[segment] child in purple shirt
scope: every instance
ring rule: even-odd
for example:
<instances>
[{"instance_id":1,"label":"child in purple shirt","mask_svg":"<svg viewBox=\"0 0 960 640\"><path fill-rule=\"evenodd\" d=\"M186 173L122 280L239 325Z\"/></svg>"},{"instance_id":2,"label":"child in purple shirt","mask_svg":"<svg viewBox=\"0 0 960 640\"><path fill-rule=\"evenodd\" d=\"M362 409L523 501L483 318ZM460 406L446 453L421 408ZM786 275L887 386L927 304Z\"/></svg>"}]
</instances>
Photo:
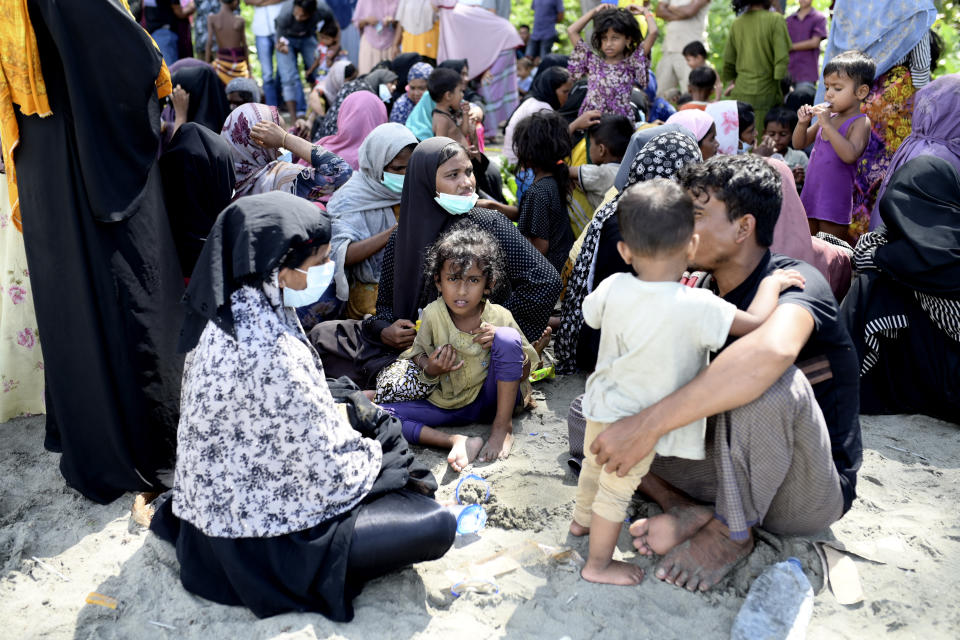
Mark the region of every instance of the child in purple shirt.
<instances>
[{"instance_id":1,"label":"child in purple shirt","mask_svg":"<svg viewBox=\"0 0 960 640\"><path fill-rule=\"evenodd\" d=\"M789 56L788 72L795 83L807 82L817 84L819 73L820 41L827 36L826 16L812 8L812 0L799 0L800 10L786 18L787 27L792 44Z\"/></svg>"}]
</instances>

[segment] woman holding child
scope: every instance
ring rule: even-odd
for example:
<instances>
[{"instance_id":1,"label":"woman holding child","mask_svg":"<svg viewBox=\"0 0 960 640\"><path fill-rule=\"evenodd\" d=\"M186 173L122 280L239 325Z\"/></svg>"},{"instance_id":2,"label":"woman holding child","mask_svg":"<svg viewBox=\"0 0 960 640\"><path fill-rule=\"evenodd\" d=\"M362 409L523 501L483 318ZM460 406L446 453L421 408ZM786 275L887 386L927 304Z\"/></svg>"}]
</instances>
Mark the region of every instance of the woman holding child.
<instances>
[{"instance_id":1,"label":"woman holding child","mask_svg":"<svg viewBox=\"0 0 960 640\"><path fill-rule=\"evenodd\" d=\"M521 235L510 221L499 213L475 207L477 196L472 166L465 150L449 138L433 137L419 144L411 156L407 168L400 205L399 223L384 250L375 315L362 321L323 322L311 331L310 338L320 351L328 374L334 376L347 375L369 389L377 373L413 344L416 334L415 323L421 310L435 298L436 287L426 287L422 274L425 249L458 220L469 220L495 237L505 255L505 275L501 288L490 297L511 312L522 333L532 342L541 338L560 289L559 276L546 259Z\"/></svg>"}]
</instances>

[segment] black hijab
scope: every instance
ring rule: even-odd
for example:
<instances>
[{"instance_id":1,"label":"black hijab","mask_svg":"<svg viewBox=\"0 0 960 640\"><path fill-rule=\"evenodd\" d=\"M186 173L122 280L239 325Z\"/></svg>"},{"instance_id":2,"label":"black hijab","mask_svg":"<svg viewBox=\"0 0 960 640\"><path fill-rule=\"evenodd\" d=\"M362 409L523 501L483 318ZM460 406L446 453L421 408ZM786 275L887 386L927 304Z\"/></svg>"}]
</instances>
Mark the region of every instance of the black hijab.
<instances>
[{"instance_id":1,"label":"black hijab","mask_svg":"<svg viewBox=\"0 0 960 640\"><path fill-rule=\"evenodd\" d=\"M414 64L422 61L422 56L417 53L410 52L401 54L394 59L391 64L392 71L397 74L397 86L393 93L393 102L400 98L400 96L406 93L406 86L408 82L408 77L409 71Z\"/></svg>"},{"instance_id":2,"label":"black hijab","mask_svg":"<svg viewBox=\"0 0 960 640\"><path fill-rule=\"evenodd\" d=\"M568 56L561 54L554 54L552 53L542 57L541 62L537 69L537 75L550 68L555 67L561 67L566 68L568 64Z\"/></svg>"},{"instance_id":3,"label":"black hijab","mask_svg":"<svg viewBox=\"0 0 960 640\"><path fill-rule=\"evenodd\" d=\"M164 196L183 276L189 277L202 250L204 242L220 211L231 202L236 181L233 158L230 145L219 135L196 123L186 123L178 129L159 161L164 190Z\"/></svg>"},{"instance_id":4,"label":"black hijab","mask_svg":"<svg viewBox=\"0 0 960 640\"><path fill-rule=\"evenodd\" d=\"M464 68L467 67L468 63L467 59L448 59L443 62L439 63L438 68L444 68L451 69L457 72L462 74Z\"/></svg>"},{"instance_id":5,"label":"black hijab","mask_svg":"<svg viewBox=\"0 0 960 640\"><path fill-rule=\"evenodd\" d=\"M187 312L180 338L179 350L186 353L195 347L208 321L212 321L228 334L234 335L230 295L252 277L264 280L279 267L291 247L313 244L321 245L330 241L331 229L329 218L307 200L288 193L275 191L240 198L222 211L211 229L194 270L183 300Z\"/></svg>"},{"instance_id":6,"label":"black hijab","mask_svg":"<svg viewBox=\"0 0 960 640\"><path fill-rule=\"evenodd\" d=\"M416 318L424 284L423 261L426 248L435 242L445 228L463 216L452 216L436 203L436 177L441 151L450 144L456 144L452 139L444 137L432 137L418 144L410 158L405 176L399 214L399 223L396 233L394 252L394 274L393 309L395 318Z\"/></svg>"},{"instance_id":7,"label":"black hijab","mask_svg":"<svg viewBox=\"0 0 960 640\"><path fill-rule=\"evenodd\" d=\"M549 104L555 111L562 108L556 94L557 89L564 84L570 79L570 75L565 67L553 66L537 74L532 84L528 96Z\"/></svg>"},{"instance_id":8,"label":"black hijab","mask_svg":"<svg viewBox=\"0 0 960 640\"><path fill-rule=\"evenodd\" d=\"M189 94L188 121L198 123L219 134L226 119L230 112L230 107L226 97L225 88L216 71L209 65L189 67L179 70L172 75L172 83L175 88L179 84Z\"/></svg>"},{"instance_id":9,"label":"black hijab","mask_svg":"<svg viewBox=\"0 0 960 640\"><path fill-rule=\"evenodd\" d=\"M908 162L895 172L880 203L879 209L886 228L887 243L877 248L874 255L874 261L878 268L908 288L932 295L954 299L960 298L960 175L951 164L936 156L919 156Z\"/></svg>"}]
</instances>

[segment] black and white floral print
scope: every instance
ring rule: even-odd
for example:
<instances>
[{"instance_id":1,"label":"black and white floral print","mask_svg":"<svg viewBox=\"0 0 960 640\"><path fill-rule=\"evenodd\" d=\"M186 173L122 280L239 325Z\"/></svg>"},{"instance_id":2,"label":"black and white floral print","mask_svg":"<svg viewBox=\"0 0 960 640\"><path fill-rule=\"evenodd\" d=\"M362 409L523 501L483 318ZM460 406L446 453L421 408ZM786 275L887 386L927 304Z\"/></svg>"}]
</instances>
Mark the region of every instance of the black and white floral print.
<instances>
[{"instance_id":1,"label":"black and white floral print","mask_svg":"<svg viewBox=\"0 0 960 640\"><path fill-rule=\"evenodd\" d=\"M276 536L306 529L345 512L359 503L371 488L381 468L381 443L360 436L336 407L326 383L320 358L307 340L293 310L282 306L276 271L261 287L243 286L230 295L236 339L209 322L191 355L184 375L174 491L174 513L210 536L231 538Z\"/></svg>"},{"instance_id":2,"label":"black and white floral print","mask_svg":"<svg viewBox=\"0 0 960 640\"><path fill-rule=\"evenodd\" d=\"M659 177L673 179L682 167L688 164L702 162L702 157L698 146L687 134L671 131L658 135L645 144L631 164L627 185L612 201L598 209L587 228L581 248L568 281L566 293L561 306L561 322L554 347L557 373L564 374L576 373L576 352L579 334L583 323L582 308L583 299L593 288L592 277L596 251L603 227L607 220L616 213L618 202L623 192L633 184Z\"/></svg>"}]
</instances>

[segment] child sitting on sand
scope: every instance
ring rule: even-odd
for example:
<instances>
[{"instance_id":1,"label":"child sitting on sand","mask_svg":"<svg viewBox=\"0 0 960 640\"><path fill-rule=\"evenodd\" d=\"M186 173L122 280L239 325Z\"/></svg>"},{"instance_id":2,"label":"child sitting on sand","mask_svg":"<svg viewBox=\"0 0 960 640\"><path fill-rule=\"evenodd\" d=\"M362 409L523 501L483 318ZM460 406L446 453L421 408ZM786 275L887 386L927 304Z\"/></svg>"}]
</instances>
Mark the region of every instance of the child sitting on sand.
<instances>
[{"instance_id":1,"label":"child sitting on sand","mask_svg":"<svg viewBox=\"0 0 960 640\"><path fill-rule=\"evenodd\" d=\"M420 326L413 344L399 358L412 360L422 372L420 381L437 385L425 400L381 404L383 408L401 420L403 436L412 443L449 449L448 462L455 471L463 470L479 453L481 460L490 461L506 456L512 439L512 414L520 398L520 384L539 363L539 354L525 337L508 309L486 300L499 281L506 279L503 255L495 237L469 222L461 222L444 234L428 251L424 261L426 277L437 287L438 298L423 309ZM492 421L491 435L485 447L481 438L443 432L432 427Z\"/></svg>"},{"instance_id":2,"label":"child sitting on sand","mask_svg":"<svg viewBox=\"0 0 960 640\"><path fill-rule=\"evenodd\" d=\"M778 271L764 279L751 306L745 312L707 290L684 286L678 282L696 252L699 238L694 232L694 205L689 195L676 183L663 179L654 179L630 187L618 204L617 213L622 239L616 246L623 260L631 265L636 275L622 272L606 278L583 302L584 322L602 331L596 368L588 379L582 407L587 421L584 445L584 458L570 531L574 536L590 535L588 559L580 575L588 581L621 585L639 584L644 573L637 565L611 559L630 499L651 465L654 453L639 462L622 478L602 470L590 448L593 441L611 422L640 412L693 379L707 363L709 353L722 347L730 336L742 336L757 327L775 310L780 292L792 286L803 287L803 277L796 271ZM657 442L655 453L692 459L704 459L705 419L672 431ZM648 531L648 539L657 538L657 531Z\"/></svg>"}]
</instances>

